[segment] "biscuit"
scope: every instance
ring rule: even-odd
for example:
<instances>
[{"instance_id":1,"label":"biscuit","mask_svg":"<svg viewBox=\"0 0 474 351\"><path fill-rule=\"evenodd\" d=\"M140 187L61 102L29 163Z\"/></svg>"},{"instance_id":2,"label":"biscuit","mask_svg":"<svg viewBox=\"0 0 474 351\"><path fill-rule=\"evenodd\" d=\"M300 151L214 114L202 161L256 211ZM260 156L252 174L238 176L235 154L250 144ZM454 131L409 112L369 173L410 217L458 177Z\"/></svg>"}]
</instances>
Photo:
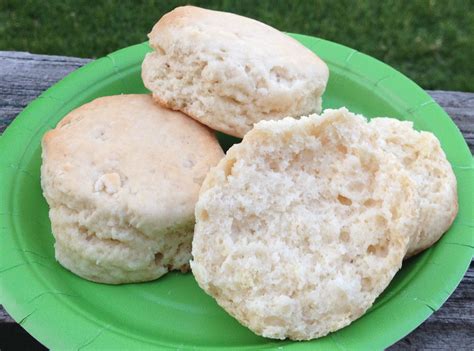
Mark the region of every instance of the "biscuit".
<instances>
[{"instance_id":1,"label":"biscuit","mask_svg":"<svg viewBox=\"0 0 474 351\"><path fill-rule=\"evenodd\" d=\"M120 95L99 98L72 111L52 130L46 133L42 141L41 183L44 195L50 207L49 211L55 243L56 258L66 268L82 277L93 281L114 284L152 280L157 278L169 271L177 269L186 270L191 256L191 245L194 223L194 207L201 184L209 168L217 163L223 153L212 131L181 113L165 109L155 104L150 95Z\"/></svg>"},{"instance_id":2,"label":"biscuit","mask_svg":"<svg viewBox=\"0 0 474 351\"><path fill-rule=\"evenodd\" d=\"M152 93L157 102L166 107L183 112L214 129L234 136L241 137L252 128L253 124L261 120L275 120L290 116L296 117L321 112L321 97L325 89L329 74L327 66L318 56L295 40L275 29L255 20L229 13L207 10L190 6L175 8L158 21L149 35L149 42L154 51L147 54L142 66L142 78L145 85Z\"/></svg>"},{"instance_id":3,"label":"biscuit","mask_svg":"<svg viewBox=\"0 0 474 351\"><path fill-rule=\"evenodd\" d=\"M233 146L215 168L211 170L204 181L196 207L196 223L193 243L191 267L198 284L230 314L257 334L270 338L304 340L320 337L345 326L361 316L387 286L402 264L410 237L419 229L419 202L416 186L395 156L382 150L380 138L362 117L351 114L345 109L327 110L323 115L260 122L246 135L241 143Z\"/></svg>"},{"instance_id":4,"label":"biscuit","mask_svg":"<svg viewBox=\"0 0 474 351\"><path fill-rule=\"evenodd\" d=\"M414 130L412 122L398 120L390 118L375 118L370 121L370 125L375 128L385 142L382 148L392 153L399 159L417 185L420 199L420 229L411 239L406 257L412 256L434 244L451 225L456 216L458 208L457 198L456 179L450 164L447 160L438 140L432 133Z\"/></svg>"}]
</instances>

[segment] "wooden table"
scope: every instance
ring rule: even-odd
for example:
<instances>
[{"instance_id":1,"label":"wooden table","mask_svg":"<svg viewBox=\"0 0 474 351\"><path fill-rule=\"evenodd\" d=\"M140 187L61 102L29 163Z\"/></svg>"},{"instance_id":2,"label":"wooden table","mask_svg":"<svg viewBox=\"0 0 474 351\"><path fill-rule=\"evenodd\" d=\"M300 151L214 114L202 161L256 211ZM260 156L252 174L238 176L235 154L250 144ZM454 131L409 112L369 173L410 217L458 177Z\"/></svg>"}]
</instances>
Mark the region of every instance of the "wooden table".
<instances>
[{"instance_id":1,"label":"wooden table","mask_svg":"<svg viewBox=\"0 0 474 351\"><path fill-rule=\"evenodd\" d=\"M41 93L70 72L89 62L89 59L85 59L57 56L37 55L21 52L0 52L0 134L26 105ZM409 335L391 347L390 350L423 349L464 350L474 350L474 265L472 261L469 270L456 290L443 306L424 323ZM467 142L472 153L474 149L474 93L468 93L444 91L427 91L431 96L444 108L461 130ZM41 345L32 338L17 324L13 321L0 305L0 349L42 349ZM3 344L6 335L10 335L9 345Z\"/></svg>"}]
</instances>

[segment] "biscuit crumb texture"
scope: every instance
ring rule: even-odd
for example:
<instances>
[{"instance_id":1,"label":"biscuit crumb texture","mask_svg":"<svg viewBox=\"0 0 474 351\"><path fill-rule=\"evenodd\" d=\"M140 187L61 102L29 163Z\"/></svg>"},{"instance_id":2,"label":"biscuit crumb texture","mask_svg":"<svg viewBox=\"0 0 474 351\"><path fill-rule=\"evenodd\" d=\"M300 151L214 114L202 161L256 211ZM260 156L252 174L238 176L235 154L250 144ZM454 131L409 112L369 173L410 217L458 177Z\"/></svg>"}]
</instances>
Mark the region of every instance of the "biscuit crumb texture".
<instances>
[{"instance_id":1,"label":"biscuit crumb texture","mask_svg":"<svg viewBox=\"0 0 474 351\"><path fill-rule=\"evenodd\" d=\"M145 86L152 91L155 99L162 105L185 113L214 129L241 138L257 121L282 119L287 116L299 116L321 112L321 98L327 83L329 72L325 63L311 51L295 40L275 29L255 20L229 13L207 10L190 6L179 7L162 17L149 34L150 44L154 51L146 55L142 68L142 76Z\"/></svg>"},{"instance_id":2,"label":"biscuit crumb texture","mask_svg":"<svg viewBox=\"0 0 474 351\"><path fill-rule=\"evenodd\" d=\"M450 164L447 160L438 140L432 133L422 131L420 132L413 129L413 123L408 121L401 121L391 118L375 118L370 121L370 125L378 131L384 141L383 148L397 157L408 171L410 176L416 183L420 199L420 229L411 239L406 257L412 256L434 244L451 225L455 218L458 210L457 191L457 181Z\"/></svg>"},{"instance_id":3,"label":"biscuit crumb texture","mask_svg":"<svg viewBox=\"0 0 474 351\"><path fill-rule=\"evenodd\" d=\"M150 95L119 95L97 99L71 112L52 130L46 133L42 142L42 152L41 182L44 195L50 207L50 216L55 242L56 258L63 266L80 276L93 281L114 284L153 280L172 270L186 271L189 267L194 221L194 207L202 181L211 166L217 164L223 153L212 131L181 113L164 109L156 105Z\"/></svg>"},{"instance_id":4,"label":"biscuit crumb texture","mask_svg":"<svg viewBox=\"0 0 474 351\"><path fill-rule=\"evenodd\" d=\"M419 228L418 196L416 186L395 156L382 150L380 137L364 118L341 110L328 110L321 116L314 115L296 120L290 117L277 121L261 121L246 135L241 143L232 147L224 158L206 177L196 207L196 220L191 267L199 285L229 313L257 334L270 338L304 340L320 337L346 326L363 314L386 287L401 266L410 238Z\"/></svg>"}]
</instances>

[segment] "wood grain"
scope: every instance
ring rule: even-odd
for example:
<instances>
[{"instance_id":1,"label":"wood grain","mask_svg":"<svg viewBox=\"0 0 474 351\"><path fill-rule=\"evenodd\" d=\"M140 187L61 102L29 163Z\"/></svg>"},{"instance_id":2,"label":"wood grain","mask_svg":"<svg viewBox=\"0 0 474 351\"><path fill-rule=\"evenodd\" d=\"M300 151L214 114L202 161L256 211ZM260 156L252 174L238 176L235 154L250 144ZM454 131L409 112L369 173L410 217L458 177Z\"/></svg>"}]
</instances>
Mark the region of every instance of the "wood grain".
<instances>
[{"instance_id":1,"label":"wood grain","mask_svg":"<svg viewBox=\"0 0 474 351\"><path fill-rule=\"evenodd\" d=\"M72 71L89 62L90 59L57 56L37 55L21 52L0 51L0 134L5 129L24 107L46 89ZM420 349L441 350L455 349L460 350L472 350L474 346L474 266L472 262L469 270L456 290L443 306L418 328L396 344L388 349L393 350L416 350ZM472 154L474 151L474 93L443 91L427 91L446 110L460 129L467 142ZM0 336L3 328L14 326L19 327L0 305Z\"/></svg>"},{"instance_id":2,"label":"wood grain","mask_svg":"<svg viewBox=\"0 0 474 351\"><path fill-rule=\"evenodd\" d=\"M8 125L24 108L27 104L39 95L45 90L72 71L91 61L90 59L84 59L68 57L43 55L35 55L28 53L22 52L0 51L0 134Z\"/></svg>"}]
</instances>

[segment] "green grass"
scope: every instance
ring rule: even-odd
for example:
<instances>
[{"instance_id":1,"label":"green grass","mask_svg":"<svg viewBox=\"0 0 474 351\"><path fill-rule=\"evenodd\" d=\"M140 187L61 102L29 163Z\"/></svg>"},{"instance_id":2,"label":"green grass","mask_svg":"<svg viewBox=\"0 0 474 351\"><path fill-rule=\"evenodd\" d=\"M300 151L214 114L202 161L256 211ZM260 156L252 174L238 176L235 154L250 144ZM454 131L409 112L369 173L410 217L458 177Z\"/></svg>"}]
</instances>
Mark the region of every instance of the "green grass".
<instances>
[{"instance_id":1,"label":"green grass","mask_svg":"<svg viewBox=\"0 0 474 351\"><path fill-rule=\"evenodd\" d=\"M186 1L102 1L66 0L58 1L0 0L0 50L15 50L39 53L87 57L99 57L117 49L146 40L146 35L155 23L164 13L181 4L191 3L208 8L230 11L263 21L281 30L317 36L346 45L373 56L393 66L427 89L474 91L474 0L444 1L371 1L367 0L349 1L322 0L318 1L236 1L228 0Z\"/></svg>"}]
</instances>

